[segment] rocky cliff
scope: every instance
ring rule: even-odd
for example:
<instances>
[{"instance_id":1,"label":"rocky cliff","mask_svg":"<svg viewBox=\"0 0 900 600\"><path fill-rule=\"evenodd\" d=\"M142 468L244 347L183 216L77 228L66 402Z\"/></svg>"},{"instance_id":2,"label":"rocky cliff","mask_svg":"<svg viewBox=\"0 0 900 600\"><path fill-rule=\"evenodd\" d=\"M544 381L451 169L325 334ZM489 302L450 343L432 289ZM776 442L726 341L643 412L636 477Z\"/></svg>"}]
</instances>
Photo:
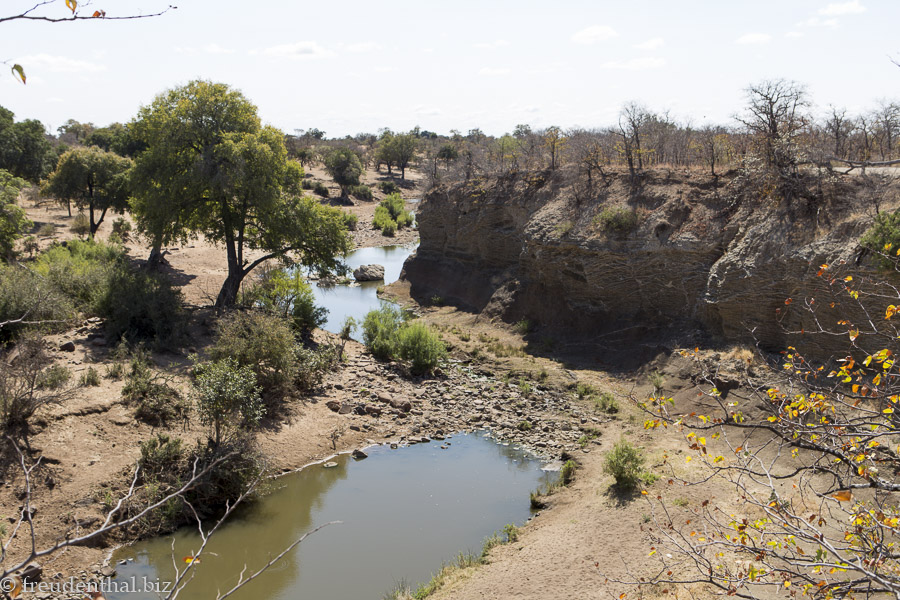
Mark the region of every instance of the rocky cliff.
<instances>
[{"instance_id":1,"label":"rocky cliff","mask_svg":"<svg viewBox=\"0 0 900 600\"><path fill-rule=\"evenodd\" d=\"M544 333L551 331L613 348L624 341L687 343L707 337L730 341L757 340L769 350L782 349L792 341L791 330L809 330L815 324L801 308L806 297L826 298L828 285L816 273L820 265L843 263L857 269L869 269L857 241L874 216L874 196L884 209L893 203L894 189L883 181L852 177L817 180L808 198L789 203L767 197L749 182L733 176L720 178L670 171L653 171L636 183L625 174L612 175L585 194L584 185L567 183L566 174L535 174L486 179L432 189L424 198L417 215L422 240L417 253L408 260L402 276L410 282L412 295L423 301L438 296L465 309L510 322L528 319ZM819 319L834 324L837 313L826 306ZM822 352L831 351L830 342L817 340Z\"/></svg>"}]
</instances>

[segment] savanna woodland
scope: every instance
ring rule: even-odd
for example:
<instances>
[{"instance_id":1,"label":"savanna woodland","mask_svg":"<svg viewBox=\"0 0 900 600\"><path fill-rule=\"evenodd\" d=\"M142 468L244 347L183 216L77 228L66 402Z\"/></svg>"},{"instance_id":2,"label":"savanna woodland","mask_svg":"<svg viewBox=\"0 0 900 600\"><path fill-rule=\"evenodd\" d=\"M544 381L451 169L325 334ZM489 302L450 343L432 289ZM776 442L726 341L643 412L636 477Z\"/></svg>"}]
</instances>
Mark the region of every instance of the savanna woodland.
<instances>
[{"instance_id":1,"label":"savanna woodland","mask_svg":"<svg viewBox=\"0 0 900 600\"><path fill-rule=\"evenodd\" d=\"M900 598L900 95L900 68L890 33L900 8L878 0L714 7L690 17L669 2L642 16L632 7L465 6L451 14L441 7L287 7L267 16L233 2L199 9L68 0L16 1L0 10L7 69L0 87L0 594L4 598L436 598ZM757 19L783 12L784 23Z\"/></svg>"}]
</instances>

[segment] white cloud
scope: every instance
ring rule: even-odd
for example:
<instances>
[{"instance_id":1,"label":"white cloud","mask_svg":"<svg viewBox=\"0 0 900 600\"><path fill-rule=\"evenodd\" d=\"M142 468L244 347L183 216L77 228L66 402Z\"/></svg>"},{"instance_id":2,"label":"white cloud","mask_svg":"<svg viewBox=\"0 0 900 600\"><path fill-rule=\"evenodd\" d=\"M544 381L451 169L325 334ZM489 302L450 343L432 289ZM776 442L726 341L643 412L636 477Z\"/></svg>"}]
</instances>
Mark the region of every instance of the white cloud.
<instances>
[{"instance_id":1,"label":"white cloud","mask_svg":"<svg viewBox=\"0 0 900 600\"><path fill-rule=\"evenodd\" d=\"M382 49L382 45L374 42L361 42L348 45L344 48L347 52L352 53L367 53L376 51Z\"/></svg>"},{"instance_id":2,"label":"white cloud","mask_svg":"<svg viewBox=\"0 0 900 600\"><path fill-rule=\"evenodd\" d=\"M510 70L506 68L490 68L486 67L479 70L479 75L484 76L498 76L510 74Z\"/></svg>"},{"instance_id":3,"label":"white cloud","mask_svg":"<svg viewBox=\"0 0 900 600\"><path fill-rule=\"evenodd\" d=\"M571 39L574 43L586 45L591 45L603 41L609 40L618 36L618 33L610 27L605 25L595 25L579 31L572 35Z\"/></svg>"},{"instance_id":4,"label":"white cloud","mask_svg":"<svg viewBox=\"0 0 900 600\"><path fill-rule=\"evenodd\" d=\"M772 40L772 35L761 33L749 33L739 37L736 41L737 44L742 44L746 45L753 44L765 44Z\"/></svg>"},{"instance_id":5,"label":"white cloud","mask_svg":"<svg viewBox=\"0 0 900 600\"><path fill-rule=\"evenodd\" d=\"M230 54L234 53L234 50L229 49L222 47L215 43L211 43L202 47L203 51L210 54Z\"/></svg>"},{"instance_id":6,"label":"white cloud","mask_svg":"<svg viewBox=\"0 0 900 600\"><path fill-rule=\"evenodd\" d=\"M800 27L820 27L835 28L838 24L838 19L832 18L824 19L820 17L814 16L798 24Z\"/></svg>"},{"instance_id":7,"label":"white cloud","mask_svg":"<svg viewBox=\"0 0 900 600\"><path fill-rule=\"evenodd\" d=\"M639 44L632 46L636 49L645 50L652 50L657 49L663 46L665 42L663 38L657 37L648 40Z\"/></svg>"},{"instance_id":8,"label":"white cloud","mask_svg":"<svg viewBox=\"0 0 900 600\"><path fill-rule=\"evenodd\" d=\"M804 36L804 33L796 31L790 31L785 34L785 37L790 38L799 38Z\"/></svg>"},{"instance_id":9,"label":"white cloud","mask_svg":"<svg viewBox=\"0 0 900 600\"><path fill-rule=\"evenodd\" d=\"M473 44L476 49L477 48L487 49L503 47L509 45L508 41L503 39L499 39L491 42L485 42Z\"/></svg>"},{"instance_id":10,"label":"white cloud","mask_svg":"<svg viewBox=\"0 0 900 600\"><path fill-rule=\"evenodd\" d=\"M63 73L85 73L105 71L107 67L98 64L70 58L66 56L56 56L43 53L40 54L25 56L17 60L18 63L22 64L26 71L26 76L30 68L37 68L44 71ZM29 83L33 82L33 78L29 78Z\"/></svg>"},{"instance_id":11,"label":"white cloud","mask_svg":"<svg viewBox=\"0 0 900 600\"><path fill-rule=\"evenodd\" d=\"M259 50L252 51L251 53L280 58L286 58L298 60L321 58L332 56L332 52L326 49L314 41L302 41L293 43L274 46Z\"/></svg>"},{"instance_id":12,"label":"white cloud","mask_svg":"<svg viewBox=\"0 0 900 600\"><path fill-rule=\"evenodd\" d=\"M623 61L610 61L599 65L599 68L604 69L629 70L646 70L660 68L666 65L666 61L663 58L649 57L643 58L636 58Z\"/></svg>"},{"instance_id":13,"label":"white cloud","mask_svg":"<svg viewBox=\"0 0 900 600\"><path fill-rule=\"evenodd\" d=\"M851 14L858 14L866 11L866 7L860 4L859 0L851 0L851 1L839 3L831 3L818 11L818 15L829 16L839 16Z\"/></svg>"}]
</instances>

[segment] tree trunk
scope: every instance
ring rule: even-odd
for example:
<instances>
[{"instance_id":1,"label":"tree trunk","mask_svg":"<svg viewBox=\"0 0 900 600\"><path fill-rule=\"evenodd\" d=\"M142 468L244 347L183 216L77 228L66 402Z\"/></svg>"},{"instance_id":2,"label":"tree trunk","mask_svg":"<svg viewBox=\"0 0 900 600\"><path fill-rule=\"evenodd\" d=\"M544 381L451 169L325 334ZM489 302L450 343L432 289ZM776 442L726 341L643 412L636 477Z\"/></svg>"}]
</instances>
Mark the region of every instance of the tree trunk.
<instances>
[{"instance_id":1,"label":"tree trunk","mask_svg":"<svg viewBox=\"0 0 900 600\"><path fill-rule=\"evenodd\" d=\"M221 309L233 306L236 303L237 295L241 283L246 273L239 261L236 245L232 235L226 234L226 243L228 270L228 275L220 291L215 304L215 308Z\"/></svg>"}]
</instances>

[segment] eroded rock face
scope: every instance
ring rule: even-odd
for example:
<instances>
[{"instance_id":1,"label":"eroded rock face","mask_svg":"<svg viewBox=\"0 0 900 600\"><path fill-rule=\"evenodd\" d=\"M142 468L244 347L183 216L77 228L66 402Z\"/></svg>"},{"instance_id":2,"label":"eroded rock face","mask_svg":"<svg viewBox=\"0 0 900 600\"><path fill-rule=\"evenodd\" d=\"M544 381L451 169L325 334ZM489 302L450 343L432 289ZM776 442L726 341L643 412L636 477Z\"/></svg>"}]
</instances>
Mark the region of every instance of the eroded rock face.
<instances>
[{"instance_id":1,"label":"eroded rock face","mask_svg":"<svg viewBox=\"0 0 900 600\"><path fill-rule=\"evenodd\" d=\"M353 271L353 275L356 281L376 281L383 280L385 271L384 267L382 265L373 264L369 265L362 265Z\"/></svg>"},{"instance_id":2,"label":"eroded rock face","mask_svg":"<svg viewBox=\"0 0 900 600\"><path fill-rule=\"evenodd\" d=\"M450 188L437 188L428 193L417 211L422 244L407 262L401 277L410 282L412 295L423 300L436 295L471 310L512 322L525 318L543 327L611 346L625 342L688 342L694 338L712 336L737 341L757 340L768 349L780 350L797 340L785 330L810 330L811 320L805 312L785 304L786 298L827 297L826 283L816 274L820 264L857 263L861 255L858 239L872 221L862 182L856 179L827 185L819 201L797 200L793 204L749 197L734 181L682 174L663 176L658 172L649 174L634 188L626 175L613 176L606 185L598 184L590 200L561 182L563 177L524 176L475 181ZM602 212L614 207L635 211L640 219L635 229L626 232L604 229ZM833 351L834 343L819 338L811 342L821 354ZM820 316L834 323L839 318L825 310Z\"/></svg>"}]
</instances>

